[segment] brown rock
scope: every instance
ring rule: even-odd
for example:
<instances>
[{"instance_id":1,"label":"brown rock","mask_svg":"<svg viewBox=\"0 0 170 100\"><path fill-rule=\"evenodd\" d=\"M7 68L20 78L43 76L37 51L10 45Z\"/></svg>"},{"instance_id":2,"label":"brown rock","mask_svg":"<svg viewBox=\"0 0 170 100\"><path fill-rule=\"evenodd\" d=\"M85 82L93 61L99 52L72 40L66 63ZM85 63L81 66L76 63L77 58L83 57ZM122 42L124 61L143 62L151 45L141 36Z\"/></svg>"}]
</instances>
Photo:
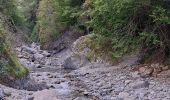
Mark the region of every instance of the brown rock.
<instances>
[{"instance_id":1,"label":"brown rock","mask_svg":"<svg viewBox=\"0 0 170 100\"><path fill-rule=\"evenodd\" d=\"M139 68L139 73L141 73L143 75L150 75L148 76L152 75L153 71L154 73L154 69L152 68L143 67Z\"/></svg>"},{"instance_id":2,"label":"brown rock","mask_svg":"<svg viewBox=\"0 0 170 100\"><path fill-rule=\"evenodd\" d=\"M140 73L144 73L146 69L145 67L140 67L139 70Z\"/></svg>"}]
</instances>

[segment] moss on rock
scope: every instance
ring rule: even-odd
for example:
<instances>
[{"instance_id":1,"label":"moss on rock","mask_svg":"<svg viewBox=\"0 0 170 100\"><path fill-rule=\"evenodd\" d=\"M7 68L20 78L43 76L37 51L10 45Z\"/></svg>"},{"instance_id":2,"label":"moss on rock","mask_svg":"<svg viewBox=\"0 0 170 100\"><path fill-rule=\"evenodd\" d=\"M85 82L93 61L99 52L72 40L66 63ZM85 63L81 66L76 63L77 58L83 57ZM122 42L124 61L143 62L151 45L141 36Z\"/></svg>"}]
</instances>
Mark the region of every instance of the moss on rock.
<instances>
[{"instance_id":1,"label":"moss on rock","mask_svg":"<svg viewBox=\"0 0 170 100\"><path fill-rule=\"evenodd\" d=\"M1 31L0 33L0 78L6 77L10 77L8 76L15 78L20 78L28 73L28 69L26 67L19 63L19 62L15 54L11 49L10 45L7 42L5 38L5 33L4 35Z\"/></svg>"}]
</instances>

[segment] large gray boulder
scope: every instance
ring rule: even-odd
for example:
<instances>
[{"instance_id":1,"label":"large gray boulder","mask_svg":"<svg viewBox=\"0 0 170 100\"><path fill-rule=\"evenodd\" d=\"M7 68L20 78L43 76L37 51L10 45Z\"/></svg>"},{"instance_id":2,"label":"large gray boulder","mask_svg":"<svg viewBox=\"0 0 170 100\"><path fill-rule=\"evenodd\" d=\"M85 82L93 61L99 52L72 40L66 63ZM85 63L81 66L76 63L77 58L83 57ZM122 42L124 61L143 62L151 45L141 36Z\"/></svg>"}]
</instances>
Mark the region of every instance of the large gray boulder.
<instances>
[{"instance_id":1,"label":"large gray boulder","mask_svg":"<svg viewBox=\"0 0 170 100\"><path fill-rule=\"evenodd\" d=\"M64 69L70 69L74 70L79 68L86 64L87 63L88 63L87 59L83 56L79 56L73 55L75 56L68 57L64 62L62 66Z\"/></svg>"}]
</instances>

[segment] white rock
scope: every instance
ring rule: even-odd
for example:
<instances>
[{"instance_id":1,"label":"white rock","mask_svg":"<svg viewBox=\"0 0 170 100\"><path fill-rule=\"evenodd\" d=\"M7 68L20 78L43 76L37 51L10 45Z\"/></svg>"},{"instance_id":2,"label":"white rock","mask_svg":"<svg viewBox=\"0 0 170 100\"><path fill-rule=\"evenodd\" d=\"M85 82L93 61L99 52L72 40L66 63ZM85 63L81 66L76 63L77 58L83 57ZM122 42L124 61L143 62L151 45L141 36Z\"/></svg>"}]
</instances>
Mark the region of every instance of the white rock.
<instances>
[{"instance_id":1,"label":"white rock","mask_svg":"<svg viewBox=\"0 0 170 100\"><path fill-rule=\"evenodd\" d=\"M133 72L131 74L133 78L137 78L140 77L139 72L137 71Z\"/></svg>"},{"instance_id":2,"label":"white rock","mask_svg":"<svg viewBox=\"0 0 170 100\"><path fill-rule=\"evenodd\" d=\"M46 52L48 51L43 51L42 54L43 55L46 57L50 56L50 53Z\"/></svg>"}]
</instances>

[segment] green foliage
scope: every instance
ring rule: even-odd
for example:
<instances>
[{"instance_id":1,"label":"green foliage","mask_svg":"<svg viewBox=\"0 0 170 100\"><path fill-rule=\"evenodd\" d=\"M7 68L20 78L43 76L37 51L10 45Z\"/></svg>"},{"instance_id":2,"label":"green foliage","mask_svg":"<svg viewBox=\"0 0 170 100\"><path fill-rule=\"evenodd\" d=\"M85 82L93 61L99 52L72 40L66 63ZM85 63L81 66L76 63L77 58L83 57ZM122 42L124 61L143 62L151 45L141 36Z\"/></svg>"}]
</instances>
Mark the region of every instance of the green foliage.
<instances>
[{"instance_id":1,"label":"green foliage","mask_svg":"<svg viewBox=\"0 0 170 100\"><path fill-rule=\"evenodd\" d=\"M28 73L28 69L26 69L26 67L20 64L16 56L11 50L10 46L9 45L6 41L5 34L4 35L1 31L0 34L0 73L1 77L5 76L8 75L6 76L11 76L17 78L19 78L27 74Z\"/></svg>"},{"instance_id":2,"label":"green foliage","mask_svg":"<svg viewBox=\"0 0 170 100\"><path fill-rule=\"evenodd\" d=\"M170 10L169 3L168 2L159 0L155 1L149 0L144 0L140 1L132 0L93 0L92 4L93 6L91 10L91 13L92 19L90 23L93 28L95 34L99 34L100 38L99 36L97 40L94 41L99 41L100 45L103 41L103 38L106 38L110 43L112 45L110 50L112 51L113 58L118 58L122 56L127 53L133 53L137 51L138 50L146 50L146 52L149 52L150 48L157 50L157 48L162 49L162 47L167 47L165 46L169 43L163 39L161 38L168 38L168 42L169 41L169 37L161 37L163 36L163 32L160 31L165 31L161 28L163 24L164 25L164 29L170 22L170 16L169 18L170 13L169 8ZM164 33L165 36L167 33ZM167 32L167 27L166 30Z\"/></svg>"},{"instance_id":3,"label":"green foliage","mask_svg":"<svg viewBox=\"0 0 170 100\"><path fill-rule=\"evenodd\" d=\"M32 31L34 27L36 22L35 23L36 19L36 11L38 6L39 0L15 0L17 5L16 5L21 15L22 15L25 22L25 25L29 30L30 33ZM29 35L30 37L30 34Z\"/></svg>"},{"instance_id":4,"label":"green foliage","mask_svg":"<svg viewBox=\"0 0 170 100\"><path fill-rule=\"evenodd\" d=\"M58 12L55 13L58 13L58 20L63 23L66 27L72 26L78 23L78 20L80 8L84 1L82 0L61 0L63 1L59 0L55 0L56 4L56 5L55 7Z\"/></svg>"},{"instance_id":5,"label":"green foliage","mask_svg":"<svg viewBox=\"0 0 170 100\"><path fill-rule=\"evenodd\" d=\"M15 23L16 26L20 26L24 24L24 21L22 16L19 12L18 7L17 9L16 2L13 0L0 0L0 12L1 12L7 16L12 19L14 25Z\"/></svg>"}]
</instances>

